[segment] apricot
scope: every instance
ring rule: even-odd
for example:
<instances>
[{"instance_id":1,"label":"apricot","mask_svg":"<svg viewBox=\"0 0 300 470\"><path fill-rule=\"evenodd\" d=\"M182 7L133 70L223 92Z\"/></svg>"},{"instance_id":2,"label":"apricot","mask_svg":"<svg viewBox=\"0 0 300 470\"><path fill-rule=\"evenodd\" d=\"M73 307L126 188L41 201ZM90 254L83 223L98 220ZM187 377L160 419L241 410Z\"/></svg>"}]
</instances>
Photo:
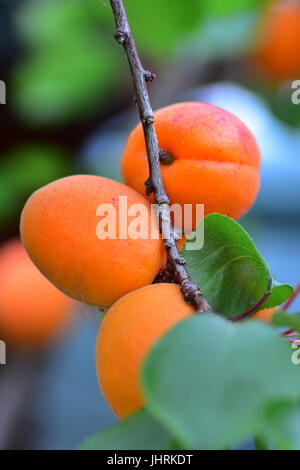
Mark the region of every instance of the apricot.
<instances>
[{"instance_id":1,"label":"apricot","mask_svg":"<svg viewBox=\"0 0 300 470\"><path fill-rule=\"evenodd\" d=\"M21 218L21 234L24 245L31 259L45 276L57 287L68 295L85 303L101 307L109 307L120 297L129 292L152 282L162 263L164 252L162 238L151 238L151 227L157 227L156 217L152 214L150 204L145 198L131 188L110 179L91 175L76 175L57 180L35 192L26 203ZM144 237L134 239L130 232L130 224L137 218L123 211L124 220L119 223L119 196L126 197L128 210L134 209L136 203L146 212L147 230ZM109 234L109 238L101 239L97 236L97 227L101 219L96 213L100 205L105 208L102 204L108 204L116 213L115 223L116 233ZM124 230L123 235L119 233L119 228Z\"/></svg>"},{"instance_id":2,"label":"apricot","mask_svg":"<svg viewBox=\"0 0 300 470\"><path fill-rule=\"evenodd\" d=\"M158 338L179 321L193 314L194 310L192 306L184 301L182 294L177 284L153 284L139 289L124 296L113 305L105 316L99 330L96 347L96 363L99 385L106 400L118 417L123 418L140 408L144 402L139 382L139 375L143 361L149 349Z\"/></svg>"},{"instance_id":3,"label":"apricot","mask_svg":"<svg viewBox=\"0 0 300 470\"><path fill-rule=\"evenodd\" d=\"M49 341L62 330L70 320L73 301L58 290L43 276L30 260L20 241L16 239L8 242L0 248L0 338L16 347L40 347Z\"/></svg>"},{"instance_id":4,"label":"apricot","mask_svg":"<svg viewBox=\"0 0 300 470\"><path fill-rule=\"evenodd\" d=\"M251 206L254 202L259 188L259 177L260 155L256 140L246 126L236 117L230 113L213 105L197 102L183 102L163 108L155 112L155 127L160 148L168 153L173 157L173 161L167 165L161 163L162 178L171 204L179 203L182 209L184 204L204 204L205 215L216 211L236 219L243 215ZM147 158L143 131L140 123L131 133L127 142L121 161L121 170L125 183L143 194L145 193L144 183L148 175ZM196 224L196 211L193 210L193 218L192 229ZM149 198L153 202L153 194Z\"/></svg>"},{"instance_id":5,"label":"apricot","mask_svg":"<svg viewBox=\"0 0 300 470\"><path fill-rule=\"evenodd\" d=\"M256 42L254 56L255 63L272 79L276 81L280 81L299 78L300 70L300 4L299 0L278 0L269 2L262 17L258 35Z\"/></svg>"},{"instance_id":6,"label":"apricot","mask_svg":"<svg viewBox=\"0 0 300 470\"><path fill-rule=\"evenodd\" d=\"M271 307L273 308L269 308L263 309L259 311L251 316L251 319L258 320L260 320L264 322L270 323L272 319L272 317L277 307Z\"/></svg>"}]
</instances>

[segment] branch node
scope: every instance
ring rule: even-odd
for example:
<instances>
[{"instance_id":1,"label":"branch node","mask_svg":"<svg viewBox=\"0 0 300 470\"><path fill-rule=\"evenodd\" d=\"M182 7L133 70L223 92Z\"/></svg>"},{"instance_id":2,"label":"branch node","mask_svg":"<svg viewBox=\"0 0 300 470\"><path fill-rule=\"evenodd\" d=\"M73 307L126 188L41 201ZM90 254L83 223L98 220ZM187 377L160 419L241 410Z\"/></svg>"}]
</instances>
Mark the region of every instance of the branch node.
<instances>
[{"instance_id":1,"label":"branch node","mask_svg":"<svg viewBox=\"0 0 300 470\"><path fill-rule=\"evenodd\" d=\"M149 126L153 124L154 124L154 116L152 115L147 115L142 118L142 121L145 126Z\"/></svg>"},{"instance_id":2,"label":"branch node","mask_svg":"<svg viewBox=\"0 0 300 470\"><path fill-rule=\"evenodd\" d=\"M130 36L128 32L122 29L117 29L114 34L114 37L118 43L122 45L128 40L129 36Z\"/></svg>"},{"instance_id":3,"label":"branch node","mask_svg":"<svg viewBox=\"0 0 300 470\"><path fill-rule=\"evenodd\" d=\"M145 191L147 196L151 195L155 190L155 188L153 184L152 179L150 176L145 182L144 184L146 189Z\"/></svg>"},{"instance_id":4,"label":"branch node","mask_svg":"<svg viewBox=\"0 0 300 470\"><path fill-rule=\"evenodd\" d=\"M144 71L144 77L146 82L148 82L149 80L149 82L154 80L156 76L155 74L149 71Z\"/></svg>"},{"instance_id":5,"label":"branch node","mask_svg":"<svg viewBox=\"0 0 300 470\"><path fill-rule=\"evenodd\" d=\"M165 165L169 165L174 161L174 157L168 152L164 150L160 149L159 150L159 159L160 163L164 164Z\"/></svg>"}]
</instances>

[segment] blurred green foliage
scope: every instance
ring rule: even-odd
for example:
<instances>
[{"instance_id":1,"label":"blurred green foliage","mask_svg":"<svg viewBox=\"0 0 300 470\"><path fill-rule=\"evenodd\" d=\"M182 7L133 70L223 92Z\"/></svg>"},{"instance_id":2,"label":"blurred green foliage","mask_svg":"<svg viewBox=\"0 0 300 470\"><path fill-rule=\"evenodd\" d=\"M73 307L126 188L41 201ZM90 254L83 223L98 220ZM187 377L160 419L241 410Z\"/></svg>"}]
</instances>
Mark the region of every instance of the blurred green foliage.
<instances>
[{"instance_id":1,"label":"blurred green foliage","mask_svg":"<svg viewBox=\"0 0 300 470\"><path fill-rule=\"evenodd\" d=\"M138 0L125 0L124 4L128 15L129 20L137 45L141 47L141 52L145 51L147 54L156 55L161 58L166 58L175 51L181 39L190 31L194 30L199 24L203 16L203 10L205 2L201 0L190 0L187 2L180 0L165 1L163 0L142 1Z\"/></svg>"},{"instance_id":2,"label":"blurred green foliage","mask_svg":"<svg viewBox=\"0 0 300 470\"><path fill-rule=\"evenodd\" d=\"M97 107L106 106L110 93L116 85L123 69L126 88L129 79L122 53L113 40L114 22L111 10L103 3L96 0L52 0L31 0L23 5L16 15L16 24L20 37L28 53L26 58L15 70L16 105L23 118L32 124L39 125L52 123L59 124L75 118ZM173 0L171 15L169 3L158 0L151 2L142 2L135 0L129 0L126 4L128 15L132 23L137 43L145 53L162 58L169 54L176 44L177 39L188 30L197 25L201 1L191 0L191 8L187 8L181 0Z\"/></svg>"},{"instance_id":3,"label":"blurred green foliage","mask_svg":"<svg viewBox=\"0 0 300 470\"><path fill-rule=\"evenodd\" d=\"M5 223L20 213L27 198L33 191L55 179L65 176L68 171L68 164L63 152L55 148L36 145L27 145L18 147L5 156L0 163L0 224Z\"/></svg>"},{"instance_id":4,"label":"blurred green foliage","mask_svg":"<svg viewBox=\"0 0 300 470\"><path fill-rule=\"evenodd\" d=\"M114 20L108 1L89 0L28 0L17 10L15 21L17 33L26 52L26 57L17 66L14 73L15 103L19 112L28 123L36 125L61 124L76 119L97 108L108 106L108 100L122 76L123 91L128 88L129 78L122 51L113 40ZM249 30L254 21L246 17L240 22L235 18L219 22L211 19L216 17L230 14L237 15L240 11L251 10L263 4L262 0L191 0L187 3L181 0L153 0L149 2L138 0L125 0L125 6L140 54L153 61L168 60L175 56L181 42L190 35L195 33L191 41L194 60L200 60L203 56L214 59L222 50L222 56L245 47L249 40ZM185 47L187 53L191 47Z\"/></svg>"},{"instance_id":5,"label":"blurred green foliage","mask_svg":"<svg viewBox=\"0 0 300 470\"><path fill-rule=\"evenodd\" d=\"M207 0L203 2L205 6L205 11L207 15L216 16L220 15L222 16L227 15L231 15L241 11L252 10L261 7L270 0L211 0Z\"/></svg>"},{"instance_id":6,"label":"blurred green foliage","mask_svg":"<svg viewBox=\"0 0 300 470\"><path fill-rule=\"evenodd\" d=\"M299 446L299 399L300 379L299 370L291 361L290 345L282 341L275 329L260 322L250 321L233 324L213 314L200 314L180 322L155 344L144 362L141 379L146 401L146 410L159 422L187 449L220 449L239 444L244 441L251 435L274 439L276 445L282 446L282 440L286 440L283 448L292 449L295 445ZM270 419L273 424L274 416L283 402L289 406L291 424L287 422L285 415L280 417L285 420L285 429L282 429L282 421L277 424L277 430L280 435L270 434ZM272 405L276 405L271 413L265 413Z\"/></svg>"},{"instance_id":7,"label":"blurred green foliage","mask_svg":"<svg viewBox=\"0 0 300 470\"><path fill-rule=\"evenodd\" d=\"M42 52L18 67L15 83L17 90L16 101L20 114L31 123L41 125L51 123L59 124L85 112L97 106L101 107L108 97L105 93L112 85L111 75L118 71L117 62L109 55L109 51L100 43L84 40L72 43L67 42L54 49L50 49L46 55Z\"/></svg>"},{"instance_id":8,"label":"blurred green foliage","mask_svg":"<svg viewBox=\"0 0 300 470\"><path fill-rule=\"evenodd\" d=\"M249 50L249 46L253 41L259 18L259 11L251 10L253 11L239 12L231 16L217 17L207 17L200 28L190 35L183 44L181 49L184 55L189 57L190 60L196 60L202 64L206 64L215 60L219 60L223 59L227 61L240 57Z\"/></svg>"},{"instance_id":9,"label":"blurred green foliage","mask_svg":"<svg viewBox=\"0 0 300 470\"><path fill-rule=\"evenodd\" d=\"M16 68L14 76L16 104L21 116L30 123L37 125L52 123L59 124L71 120L93 108L100 107L108 98L108 93L114 86L120 70L120 61L116 59L116 50L112 48L111 31L112 26L108 22L108 17L112 21L111 12L97 1L91 0L40 1L32 0L24 4L17 13L16 18L17 29L21 39L27 50L27 56Z\"/></svg>"}]
</instances>

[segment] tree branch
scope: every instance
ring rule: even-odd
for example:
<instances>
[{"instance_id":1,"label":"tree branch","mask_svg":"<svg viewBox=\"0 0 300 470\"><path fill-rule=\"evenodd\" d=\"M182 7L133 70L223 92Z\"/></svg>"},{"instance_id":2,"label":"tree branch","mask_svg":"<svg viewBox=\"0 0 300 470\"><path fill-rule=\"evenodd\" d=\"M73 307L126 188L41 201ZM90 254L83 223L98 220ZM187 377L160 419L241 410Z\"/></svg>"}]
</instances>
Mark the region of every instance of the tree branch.
<instances>
[{"instance_id":1,"label":"tree branch","mask_svg":"<svg viewBox=\"0 0 300 470\"><path fill-rule=\"evenodd\" d=\"M149 178L145 183L147 196L154 192L154 199L159 208L159 213L160 227L162 234L168 236L164 240L165 247L167 255L167 269L180 284L182 292L186 301L190 301L197 311L207 312L212 310L208 302L204 299L200 289L191 279L184 267L185 260L179 253L176 242L177 238L171 220L170 215L169 200L164 187L161 175L160 166L160 159L164 153L159 148L154 125L154 117L149 98L146 82L154 79L155 75L148 71L144 70L138 55L125 10L122 0L110 0L117 28L114 36L118 43L123 46L129 64L135 91L135 100L137 104L144 133L149 167Z\"/></svg>"}]
</instances>

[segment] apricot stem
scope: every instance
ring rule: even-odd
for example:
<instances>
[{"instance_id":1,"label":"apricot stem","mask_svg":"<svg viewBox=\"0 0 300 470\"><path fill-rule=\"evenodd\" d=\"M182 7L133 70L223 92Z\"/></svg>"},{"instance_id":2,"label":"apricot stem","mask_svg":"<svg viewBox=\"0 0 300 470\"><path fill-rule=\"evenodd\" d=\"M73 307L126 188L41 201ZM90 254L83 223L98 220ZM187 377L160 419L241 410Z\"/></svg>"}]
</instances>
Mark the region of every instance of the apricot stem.
<instances>
[{"instance_id":1,"label":"apricot stem","mask_svg":"<svg viewBox=\"0 0 300 470\"><path fill-rule=\"evenodd\" d=\"M118 43L123 46L130 68L134 86L135 94L135 101L138 107L145 138L149 170L149 177L145 183L147 196L153 193L155 202L159 207L159 215L161 231L169 234L168 238L164 240L168 266L172 266L173 272L180 284L182 292L186 301L191 302L194 307L197 311L206 312L212 311L211 307L204 298L198 285L193 282L185 269L176 244L176 237L170 216L169 203L169 199L166 193L161 176L160 163L160 151L154 124L154 116L149 97L146 82L154 79L154 74L144 70L137 52L135 44L122 0L110 0L117 28L114 36Z\"/></svg>"},{"instance_id":2,"label":"apricot stem","mask_svg":"<svg viewBox=\"0 0 300 470\"><path fill-rule=\"evenodd\" d=\"M170 165L174 160L174 159L173 155L166 151L160 149L159 152L159 159L160 163L164 164L165 165Z\"/></svg>"}]
</instances>

